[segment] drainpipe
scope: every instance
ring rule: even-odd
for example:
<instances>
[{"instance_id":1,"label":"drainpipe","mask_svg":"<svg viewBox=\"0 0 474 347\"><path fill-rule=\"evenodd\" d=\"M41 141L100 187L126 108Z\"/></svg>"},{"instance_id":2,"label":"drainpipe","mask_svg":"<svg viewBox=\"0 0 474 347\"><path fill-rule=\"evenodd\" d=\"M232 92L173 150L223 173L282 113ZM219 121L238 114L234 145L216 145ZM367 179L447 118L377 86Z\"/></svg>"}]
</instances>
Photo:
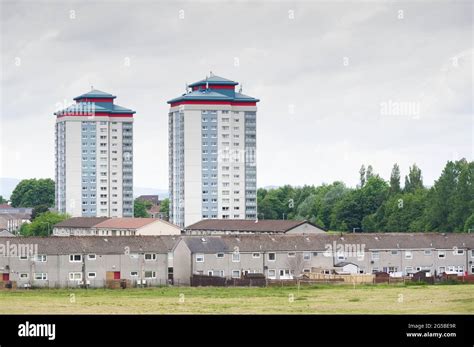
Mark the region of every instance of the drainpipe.
<instances>
[{"instance_id":1,"label":"drainpipe","mask_svg":"<svg viewBox=\"0 0 474 347\"><path fill-rule=\"evenodd\" d=\"M190 255L191 261L191 269L190 284L192 287L192 279L194 272L194 261L193 257L194 253L192 251Z\"/></svg>"},{"instance_id":2,"label":"drainpipe","mask_svg":"<svg viewBox=\"0 0 474 347\"><path fill-rule=\"evenodd\" d=\"M87 289L86 269L85 262L85 258L86 256L85 251L83 248L82 257L82 269L83 285L82 287Z\"/></svg>"}]
</instances>

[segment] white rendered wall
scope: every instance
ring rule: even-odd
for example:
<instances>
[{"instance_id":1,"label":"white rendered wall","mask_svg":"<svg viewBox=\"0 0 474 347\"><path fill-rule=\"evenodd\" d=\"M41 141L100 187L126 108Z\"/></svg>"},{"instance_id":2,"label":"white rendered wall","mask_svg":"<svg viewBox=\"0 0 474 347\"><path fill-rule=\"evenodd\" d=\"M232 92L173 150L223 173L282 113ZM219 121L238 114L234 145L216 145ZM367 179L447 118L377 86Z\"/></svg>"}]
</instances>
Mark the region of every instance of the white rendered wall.
<instances>
[{"instance_id":1,"label":"white rendered wall","mask_svg":"<svg viewBox=\"0 0 474 347\"><path fill-rule=\"evenodd\" d=\"M184 113L184 190L185 194L184 198L185 212L184 225L186 226L197 222L202 219L202 185L201 160L202 148L201 144L202 140L201 135L201 109L187 110L185 108Z\"/></svg>"},{"instance_id":2,"label":"white rendered wall","mask_svg":"<svg viewBox=\"0 0 474 347\"><path fill-rule=\"evenodd\" d=\"M82 216L82 155L81 146L82 142L81 133L82 125L81 121L69 120L66 123L66 153L65 158L66 166L66 192L65 196L66 212L73 217L77 217Z\"/></svg>"}]
</instances>

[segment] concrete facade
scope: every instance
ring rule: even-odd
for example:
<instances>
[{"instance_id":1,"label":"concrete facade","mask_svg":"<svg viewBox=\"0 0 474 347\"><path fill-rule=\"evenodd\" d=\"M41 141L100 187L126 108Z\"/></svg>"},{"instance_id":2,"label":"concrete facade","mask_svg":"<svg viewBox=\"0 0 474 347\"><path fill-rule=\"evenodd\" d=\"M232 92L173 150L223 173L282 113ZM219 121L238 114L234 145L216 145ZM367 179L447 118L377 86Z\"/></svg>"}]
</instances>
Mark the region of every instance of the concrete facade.
<instances>
[{"instance_id":1,"label":"concrete facade","mask_svg":"<svg viewBox=\"0 0 474 347\"><path fill-rule=\"evenodd\" d=\"M188 86L192 89L182 96L169 101L169 180L170 202L170 221L182 227L206 219L256 219L256 104L259 100L235 91L236 82L212 75L203 80Z\"/></svg>"},{"instance_id":2,"label":"concrete facade","mask_svg":"<svg viewBox=\"0 0 474 347\"><path fill-rule=\"evenodd\" d=\"M134 285L145 283L149 285L189 285L191 276L195 274L218 276L229 278L239 278L246 273L263 273L267 279L291 279L306 272L341 272L360 273L387 272L394 276L406 276L425 269L432 275L439 275L444 272L460 275L474 274L474 234L423 234L414 234L274 235L187 236L131 236L51 237L47 238L33 237L0 237L0 271L4 280L16 281L19 287L71 287L87 284L93 287L104 287L107 273L117 272L117 278L130 280Z\"/></svg>"},{"instance_id":3,"label":"concrete facade","mask_svg":"<svg viewBox=\"0 0 474 347\"><path fill-rule=\"evenodd\" d=\"M115 96L97 90L93 90L75 98L76 103L66 109L56 112L55 144L56 174L56 207L59 212L66 213L74 217L97 217L103 216L110 217L133 217L133 117L134 111L114 104Z\"/></svg>"}]
</instances>

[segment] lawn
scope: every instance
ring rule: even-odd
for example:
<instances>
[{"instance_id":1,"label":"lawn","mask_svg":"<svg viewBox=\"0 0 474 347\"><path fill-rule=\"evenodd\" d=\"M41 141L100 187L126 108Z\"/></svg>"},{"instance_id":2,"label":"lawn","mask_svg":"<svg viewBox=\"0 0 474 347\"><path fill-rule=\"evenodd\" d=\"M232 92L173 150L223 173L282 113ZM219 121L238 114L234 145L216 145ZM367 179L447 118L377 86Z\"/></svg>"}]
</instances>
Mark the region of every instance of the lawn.
<instances>
[{"instance_id":1,"label":"lawn","mask_svg":"<svg viewBox=\"0 0 474 347\"><path fill-rule=\"evenodd\" d=\"M7 290L0 291L0 314L136 314L297 314L425 314L474 314L474 285L405 285L360 285L355 287L346 285L319 285L307 287L274 287L264 288L172 287L118 290L102 289L59 289Z\"/></svg>"}]
</instances>

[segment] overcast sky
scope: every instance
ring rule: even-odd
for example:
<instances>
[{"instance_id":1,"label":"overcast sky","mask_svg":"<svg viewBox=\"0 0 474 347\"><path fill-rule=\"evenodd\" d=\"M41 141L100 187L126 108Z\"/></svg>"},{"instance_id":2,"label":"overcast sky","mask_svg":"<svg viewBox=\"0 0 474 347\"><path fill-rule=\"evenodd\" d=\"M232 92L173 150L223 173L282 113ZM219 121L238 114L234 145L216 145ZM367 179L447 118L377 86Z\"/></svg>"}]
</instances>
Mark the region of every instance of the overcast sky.
<instances>
[{"instance_id":1,"label":"overcast sky","mask_svg":"<svg viewBox=\"0 0 474 347\"><path fill-rule=\"evenodd\" d=\"M474 159L474 127L472 93L473 62L472 33L473 6L470 1L388 2L362 1L268 1L263 2L88 1L75 2L43 1L1 1L1 158L0 177L54 177L54 110L72 103L74 97L94 88L117 95L116 103L136 110L134 130L134 185L143 187L168 188L168 133L166 101L183 93L185 85L204 78L208 72L243 83L243 93L260 99L257 115L257 160L258 186L318 184L341 180L352 186L357 184L360 164L372 164L375 171L387 179L394 161L400 164L403 176L414 161L421 167L426 185L431 185L439 175L447 160Z\"/></svg>"}]
</instances>

